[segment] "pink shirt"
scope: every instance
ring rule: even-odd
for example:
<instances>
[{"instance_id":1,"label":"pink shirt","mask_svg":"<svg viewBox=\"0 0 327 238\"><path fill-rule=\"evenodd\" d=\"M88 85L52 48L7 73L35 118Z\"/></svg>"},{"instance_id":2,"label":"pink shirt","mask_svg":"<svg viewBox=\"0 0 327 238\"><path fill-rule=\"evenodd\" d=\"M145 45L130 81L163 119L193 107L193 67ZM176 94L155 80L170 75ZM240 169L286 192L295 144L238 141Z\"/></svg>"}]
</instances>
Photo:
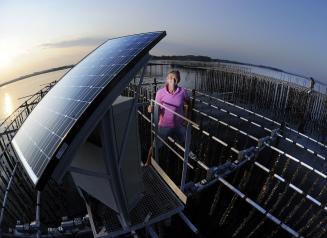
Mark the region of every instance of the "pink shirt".
<instances>
[{"instance_id":1,"label":"pink shirt","mask_svg":"<svg viewBox=\"0 0 327 238\"><path fill-rule=\"evenodd\" d=\"M184 116L183 111L184 102L189 99L186 89L185 89L181 87L177 87L176 91L172 94L168 92L166 87L164 87L157 91L155 100L159 103L163 104L163 105L177 113L182 114L180 115ZM167 110L164 109L166 108L161 108L160 110L159 125L161 127L167 127L172 128L182 126L183 120L183 119L175 115L171 112Z\"/></svg>"}]
</instances>

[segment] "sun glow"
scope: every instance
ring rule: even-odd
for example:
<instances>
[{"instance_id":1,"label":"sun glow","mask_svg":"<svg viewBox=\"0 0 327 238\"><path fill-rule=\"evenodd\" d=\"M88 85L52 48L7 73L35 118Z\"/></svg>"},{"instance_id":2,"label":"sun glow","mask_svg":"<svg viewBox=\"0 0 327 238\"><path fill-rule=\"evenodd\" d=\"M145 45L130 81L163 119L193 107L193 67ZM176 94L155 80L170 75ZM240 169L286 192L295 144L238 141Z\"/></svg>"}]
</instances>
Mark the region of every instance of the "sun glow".
<instances>
[{"instance_id":1,"label":"sun glow","mask_svg":"<svg viewBox=\"0 0 327 238\"><path fill-rule=\"evenodd\" d=\"M1 40L0 38L0 69L7 68L11 66L16 58L26 52L22 49L20 45L12 41L6 40Z\"/></svg>"},{"instance_id":2,"label":"sun glow","mask_svg":"<svg viewBox=\"0 0 327 238\"><path fill-rule=\"evenodd\" d=\"M7 93L5 93L4 96L4 113L6 117L12 114L13 110L13 105L11 96Z\"/></svg>"}]
</instances>

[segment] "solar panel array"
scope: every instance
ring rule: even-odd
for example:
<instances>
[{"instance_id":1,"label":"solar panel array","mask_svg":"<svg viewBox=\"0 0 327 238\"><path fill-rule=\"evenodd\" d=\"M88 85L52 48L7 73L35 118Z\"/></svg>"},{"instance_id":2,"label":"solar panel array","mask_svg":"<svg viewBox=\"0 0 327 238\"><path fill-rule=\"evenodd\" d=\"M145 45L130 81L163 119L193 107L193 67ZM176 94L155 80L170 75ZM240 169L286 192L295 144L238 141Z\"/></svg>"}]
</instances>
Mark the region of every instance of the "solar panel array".
<instances>
[{"instance_id":1,"label":"solar panel array","mask_svg":"<svg viewBox=\"0 0 327 238\"><path fill-rule=\"evenodd\" d=\"M60 146L64 144L65 139L71 130L78 122L80 117L88 110L92 107L96 106L91 103L100 98L101 92L113 85L131 69L147 52L165 36L165 32L151 32L147 33L134 35L111 39L107 41L86 57L63 77L56 85L42 100L36 107L21 127L12 141L12 143L20 159L31 179L36 185L51 160L55 160L55 156Z\"/></svg>"}]
</instances>

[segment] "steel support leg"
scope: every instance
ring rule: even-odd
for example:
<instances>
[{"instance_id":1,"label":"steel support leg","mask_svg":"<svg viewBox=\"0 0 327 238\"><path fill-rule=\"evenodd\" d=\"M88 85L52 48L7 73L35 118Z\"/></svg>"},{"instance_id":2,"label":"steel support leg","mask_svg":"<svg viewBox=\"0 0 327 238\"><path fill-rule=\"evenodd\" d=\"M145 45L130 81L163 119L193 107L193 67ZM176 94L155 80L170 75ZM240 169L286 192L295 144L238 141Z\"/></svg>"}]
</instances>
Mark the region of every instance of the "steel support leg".
<instances>
[{"instance_id":1,"label":"steel support leg","mask_svg":"<svg viewBox=\"0 0 327 238\"><path fill-rule=\"evenodd\" d=\"M117 206L119 211L122 225L125 229L130 223L130 221L127 206L127 201L125 200L124 191L122 185L121 176L119 166L118 155L117 150L117 146L113 121L112 107L110 107L108 111L105 115L101 122L102 129L101 132L101 138L103 145L104 154L104 158L106 169L110 177L109 179Z\"/></svg>"}]
</instances>

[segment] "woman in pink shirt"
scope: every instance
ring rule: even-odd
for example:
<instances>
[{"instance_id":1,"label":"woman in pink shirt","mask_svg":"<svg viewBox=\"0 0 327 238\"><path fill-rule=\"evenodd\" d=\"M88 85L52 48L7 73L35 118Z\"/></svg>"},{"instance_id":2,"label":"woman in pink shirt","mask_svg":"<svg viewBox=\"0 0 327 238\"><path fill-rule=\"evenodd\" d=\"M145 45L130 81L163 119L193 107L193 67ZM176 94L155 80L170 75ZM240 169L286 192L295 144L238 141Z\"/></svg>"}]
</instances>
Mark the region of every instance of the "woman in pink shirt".
<instances>
[{"instance_id":1,"label":"woman in pink shirt","mask_svg":"<svg viewBox=\"0 0 327 238\"><path fill-rule=\"evenodd\" d=\"M169 72L166 79L166 83L164 87L157 91L155 101L163 105L173 111L181 115L187 115L187 111L189 103L189 97L186 90L178 85L180 81L180 71L174 70ZM175 115L169 111L164 108L160 108L160 112L158 128L158 135L166 141L169 136L181 143L184 141L185 135L185 128L183 125L183 119ZM148 154L147 163L145 164L150 164L152 153L152 147L151 147ZM152 112L153 109L150 105L148 108L148 112ZM162 144L159 139L158 147L161 148ZM184 112L184 105L186 105L186 109Z\"/></svg>"}]
</instances>

